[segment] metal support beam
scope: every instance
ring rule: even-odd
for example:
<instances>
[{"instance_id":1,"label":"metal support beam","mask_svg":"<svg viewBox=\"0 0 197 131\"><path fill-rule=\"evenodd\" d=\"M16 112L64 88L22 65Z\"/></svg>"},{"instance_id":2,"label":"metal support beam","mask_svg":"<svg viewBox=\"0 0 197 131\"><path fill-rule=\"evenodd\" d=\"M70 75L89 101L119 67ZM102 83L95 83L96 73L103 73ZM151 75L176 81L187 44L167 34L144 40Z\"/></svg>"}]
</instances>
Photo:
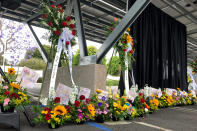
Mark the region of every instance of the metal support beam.
<instances>
[{"instance_id":1,"label":"metal support beam","mask_svg":"<svg viewBox=\"0 0 197 131\"><path fill-rule=\"evenodd\" d=\"M76 24L77 31L78 41L80 52L80 57L88 56L87 47L85 38L85 34L84 32L82 18L81 13L80 0L76 0L72 1L74 2L74 12Z\"/></svg>"},{"instance_id":2,"label":"metal support beam","mask_svg":"<svg viewBox=\"0 0 197 131\"><path fill-rule=\"evenodd\" d=\"M195 30L191 30L187 32L187 35L189 35L197 33L197 29L193 29Z\"/></svg>"},{"instance_id":3,"label":"metal support beam","mask_svg":"<svg viewBox=\"0 0 197 131\"><path fill-rule=\"evenodd\" d=\"M186 14L186 16L184 17L186 17L195 23L197 23L197 18L192 14L188 11L184 9L181 5L177 4L175 1L171 0L163 0L161 1L168 5L172 8L176 10L177 11L182 14Z\"/></svg>"},{"instance_id":4,"label":"metal support beam","mask_svg":"<svg viewBox=\"0 0 197 131\"><path fill-rule=\"evenodd\" d=\"M49 61L47 54L40 41L33 29L31 25L29 24L27 24L32 33L34 37L37 42L38 46L38 50L39 50L43 58L46 63Z\"/></svg>"},{"instance_id":5,"label":"metal support beam","mask_svg":"<svg viewBox=\"0 0 197 131\"><path fill-rule=\"evenodd\" d=\"M97 63L101 63L100 62L102 59L107 53L111 48L120 38L121 36L124 32L137 18L143 11L148 5L151 1L152 0L137 0L134 4L129 10L123 18L122 20L117 26L114 30L107 38L104 42L103 44L96 54L97 56Z\"/></svg>"}]
</instances>

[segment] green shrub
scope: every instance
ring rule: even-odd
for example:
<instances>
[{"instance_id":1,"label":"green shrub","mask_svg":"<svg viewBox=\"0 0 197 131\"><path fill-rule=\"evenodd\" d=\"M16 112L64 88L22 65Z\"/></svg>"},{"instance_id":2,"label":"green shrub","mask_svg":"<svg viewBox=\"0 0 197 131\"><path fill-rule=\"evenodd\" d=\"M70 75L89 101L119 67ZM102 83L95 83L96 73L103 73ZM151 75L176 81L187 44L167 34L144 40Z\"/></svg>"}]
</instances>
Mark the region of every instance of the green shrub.
<instances>
[{"instance_id":1,"label":"green shrub","mask_svg":"<svg viewBox=\"0 0 197 131\"><path fill-rule=\"evenodd\" d=\"M120 74L121 70L120 61L119 57L117 56L113 56L107 65L108 73L109 74L115 76L121 75ZM111 65L110 63L111 60Z\"/></svg>"},{"instance_id":2,"label":"green shrub","mask_svg":"<svg viewBox=\"0 0 197 131\"><path fill-rule=\"evenodd\" d=\"M46 67L46 62L45 64L44 60L37 58L30 58L32 59L22 60L19 64L19 66L25 66L32 69L39 70L44 70Z\"/></svg>"},{"instance_id":3,"label":"green shrub","mask_svg":"<svg viewBox=\"0 0 197 131\"><path fill-rule=\"evenodd\" d=\"M118 86L119 84L119 80L112 80L108 79L106 84L108 85L106 86Z\"/></svg>"}]
</instances>

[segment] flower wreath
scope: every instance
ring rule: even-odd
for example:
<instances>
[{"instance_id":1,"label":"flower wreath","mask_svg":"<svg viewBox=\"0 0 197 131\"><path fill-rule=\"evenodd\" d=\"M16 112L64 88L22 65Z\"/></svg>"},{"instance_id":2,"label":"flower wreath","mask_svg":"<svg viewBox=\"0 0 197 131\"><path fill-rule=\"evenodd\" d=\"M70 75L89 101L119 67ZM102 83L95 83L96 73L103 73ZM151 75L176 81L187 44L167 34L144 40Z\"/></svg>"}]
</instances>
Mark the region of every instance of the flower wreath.
<instances>
[{"instance_id":1,"label":"flower wreath","mask_svg":"<svg viewBox=\"0 0 197 131\"><path fill-rule=\"evenodd\" d=\"M122 35L120 39L114 46L115 51L119 53L119 55L121 67L122 70L126 70L127 69L127 65L125 65L125 61L126 59L125 55L127 52L128 65L129 63L128 68L129 68L131 63L134 62L135 62L134 53L135 52L134 45L135 42L130 34L130 28L128 28L128 30ZM113 23L112 21L112 26L107 26L107 35L109 35L120 22L121 21L116 18L115 17Z\"/></svg>"}]
</instances>

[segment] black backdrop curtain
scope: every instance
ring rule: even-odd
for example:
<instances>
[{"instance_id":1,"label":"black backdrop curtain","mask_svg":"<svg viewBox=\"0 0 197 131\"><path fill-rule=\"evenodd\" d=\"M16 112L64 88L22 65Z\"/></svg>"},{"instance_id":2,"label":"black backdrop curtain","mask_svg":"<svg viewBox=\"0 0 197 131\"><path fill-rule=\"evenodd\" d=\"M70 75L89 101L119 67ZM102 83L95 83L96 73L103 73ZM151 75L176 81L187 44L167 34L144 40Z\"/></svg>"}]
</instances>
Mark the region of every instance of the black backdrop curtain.
<instances>
[{"instance_id":1,"label":"black backdrop curtain","mask_svg":"<svg viewBox=\"0 0 197 131\"><path fill-rule=\"evenodd\" d=\"M187 63L186 36L186 27L182 24L163 12L152 4L149 5L133 24L131 28L132 32L132 36L136 39L137 43L135 46L136 52L135 53L136 63L132 66L134 66L134 71L136 83L138 84L138 88L143 88L145 84L147 84L155 88L175 88L179 87L183 90L187 90ZM119 85L123 93L124 88L124 84L122 74ZM130 4L130 8L133 2L133 0Z\"/></svg>"}]
</instances>

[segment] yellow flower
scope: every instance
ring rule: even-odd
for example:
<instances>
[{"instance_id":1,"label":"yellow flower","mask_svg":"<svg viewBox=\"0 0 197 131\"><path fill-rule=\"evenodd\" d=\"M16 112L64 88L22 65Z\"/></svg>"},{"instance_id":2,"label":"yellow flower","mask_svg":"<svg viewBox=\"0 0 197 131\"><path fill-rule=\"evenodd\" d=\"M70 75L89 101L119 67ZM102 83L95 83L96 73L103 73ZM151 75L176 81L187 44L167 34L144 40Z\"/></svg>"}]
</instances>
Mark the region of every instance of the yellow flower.
<instances>
[{"instance_id":1,"label":"yellow flower","mask_svg":"<svg viewBox=\"0 0 197 131\"><path fill-rule=\"evenodd\" d=\"M127 97L126 96L122 96L122 97L124 100L125 102L127 99Z\"/></svg>"},{"instance_id":2,"label":"yellow flower","mask_svg":"<svg viewBox=\"0 0 197 131\"><path fill-rule=\"evenodd\" d=\"M55 107L53 111L54 111L54 115L56 116L57 115L62 115L62 116L68 113L67 112L67 111L65 107L61 105L59 105Z\"/></svg>"},{"instance_id":3,"label":"yellow flower","mask_svg":"<svg viewBox=\"0 0 197 131\"><path fill-rule=\"evenodd\" d=\"M93 117L95 116L95 109L93 105L91 104L88 105L88 110Z\"/></svg>"},{"instance_id":4,"label":"yellow flower","mask_svg":"<svg viewBox=\"0 0 197 131\"><path fill-rule=\"evenodd\" d=\"M16 73L15 69L13 68L8 68L8 74L13 75Z\"/></svg>"},{"instance_id":5,"label":"yellow flower","mask_svg":"<svg viewBox=\"0 0 197 131\"><path fill-rule=\"evenodd\" d=\"M57 117L53 119L57 122L58 122L61 120Z\"/></svg>"},{"instance_id":6,"label":"yellow flower","mask_svg":"<svg viewBox=\"0 0 197 131\"><path fill-rule=\"evenodd\" d=\"M98 89L96 89L96 91L98 94L102 93L102 90Z\"/></svg>"},{"instance_id":7,"label":"yellow flower","mask_svg":"<svg viewBox=\"0 0 197 131\"><path fill-rule=\"evenodd\" d=\"M71 117L71 115L67 115L66 114L65 119L70 119Z\"/></svg>"},{"instance_id":8,"label":"yellow flower","mask_svg":"<svg viewBox=\"0 0 197 131\"><path fill-rule=\"evenodd\" d=\"M55 113L53 112L55 111L50 111L51 114Z\"/></svg>"},{"instance_id":9,"label":"yellow flower","mask_svg":"<svg viewBox=\"0 0 197 131\"><path fill-rule=\"evenodd\" d=\"M41 111L41 114L48 114L48 111L43 111L45 110Z\"/></svg>"},{"instance_id":10,"label":"yellow flower","mask_svg":"<svg viewBox=\"0 0 197 131\"><path fill-rule=\"evenodd\" d=\"M18 92L19 95L23 93L22 92Z\"/></svg>"},{"instance_id":11,"label":"yellow flower","mask_svg":"<svg viewBox=\"0 0 197 131\"><path fill-rule=\"evenodd\" d=\"M17 105L21 104L21 100L17 99L15 101L16 106Z\"/></svg>"},{"instance_id":12,"label":"yellow flower","mask_svg":"<svg viewBox=\"0 0 197 131\"><path fill-rule=\"evenodd\" d=\"M192 97L192 94L188 94L189 97Z\"/></svg>"},{"instance_id":13,"label":"yellow flower","mask_svg":"<svg viewBox=\"0 0 197 131\"><path fill-rule=\"evenodd\" d=\"M115 107L119 107L118 106L117 102L113 102L113 106Z\"/></svg>"},{"instance_id":14,"label":"yellow flower","mask_svg":"<svg viewBox=\"0 0 197 131\"><path fill-rule=\"evenodd\" d=\"M180 88L177 88L178 91L180 91Z\"/></svg>"},{"instance_id":15,"label":"yellow flower","mask_svg":"<svg viewBox=\"0 0 197 131\"><path fill-rule=\"evenodd\" d=\"M116 99L119 99L120 95L119 97L119 94L116 94L114 95Z\"/></svg>"},{"instance_id":16,"label":"yellow flower","mask_svg":"<svg viewBox=\"0 0 197 131\"><path fill-rule=\"evenodd\" d=\"M10 86L17 89L20 89L20 85L15 83L10 83Z\"/></svg>"},{"instance_id":17,"label":"yellow flower","mask_svg":"<svg viewBox=\"0 0 197 131\"><path fill-rule=\"evenodd\" d=\"M119 115L121 113L118 111L115 112Z\"/></svg>"},{"instance_id":18,"label":"yellow flower","mask_svg":"<svg viewBox=\"0 0 197 131\"><path fill-rule=\"evenodd\" d=\"M51 123L51 120L46 121L49 123Z\"/></svg>"},{"instance_id":19,"label":"yellow flower","mask_svg":"<svg viewBox=\"0 0 197 131\"><path fill-rule=\"evenodd\" d=\"M127 31L130 32L130 28L129 27Z\"/></svg>"},{"instance_id":20,"label":"yellow flower","mask_svg":"<svg viewBox=\"0 0 197 131\"><path fill-rule=\"evenodd\" d=\"M126 36L127 43L131 43L133 40L131 36L129 35Z\"/></svg>"}]
</instances>

